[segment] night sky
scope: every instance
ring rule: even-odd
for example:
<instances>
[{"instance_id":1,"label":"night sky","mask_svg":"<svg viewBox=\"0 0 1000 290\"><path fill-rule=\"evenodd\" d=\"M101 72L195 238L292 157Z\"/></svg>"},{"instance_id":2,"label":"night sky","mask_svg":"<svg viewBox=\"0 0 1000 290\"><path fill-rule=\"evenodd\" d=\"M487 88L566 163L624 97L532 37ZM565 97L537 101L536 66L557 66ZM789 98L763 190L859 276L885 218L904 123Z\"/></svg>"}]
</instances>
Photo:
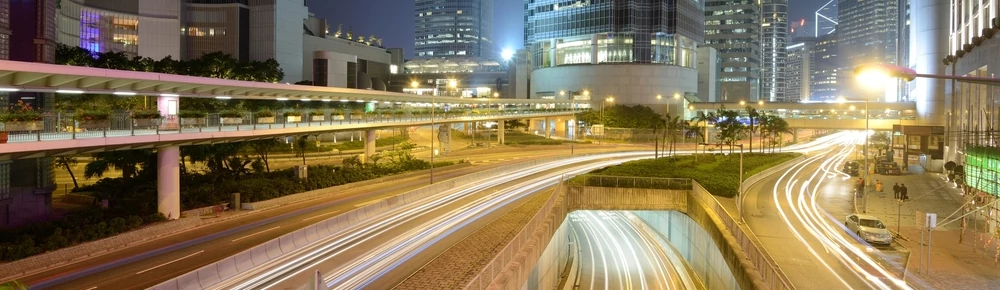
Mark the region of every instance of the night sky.
<instances>
[{"instance_id":1,"label":"night sky","mask_svg":"<svg viewBox=\"0 0 1000 290\"><path fill-rule=\"evenodd\" d=\"M374 34L383 40L383 45L387 47L403 47L408 57L412 57L414 41L413 18L414 0L305 0L306 4L317 17L326 18L330 26L331 34L336 30L337 24L342 24L345 34L350 27L356 35L368 36ZM523 0L495 0L494 29L494 44L497 51L507 48L521 48L523 41ZM789 0L789 21L797 21L804 18L811 23L814 11L828 0Z\"/></svg>"}]
</instances>

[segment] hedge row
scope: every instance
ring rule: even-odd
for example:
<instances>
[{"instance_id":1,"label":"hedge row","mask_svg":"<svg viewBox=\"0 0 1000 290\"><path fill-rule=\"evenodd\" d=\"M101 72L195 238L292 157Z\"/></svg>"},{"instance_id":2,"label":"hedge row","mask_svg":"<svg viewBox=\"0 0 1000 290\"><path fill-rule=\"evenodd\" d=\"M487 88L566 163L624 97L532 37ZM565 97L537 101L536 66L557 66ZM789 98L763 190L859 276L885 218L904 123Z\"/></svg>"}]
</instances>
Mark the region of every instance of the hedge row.
<instances>
[{"instance_id":1,"label":"hedge row","mask_svg":"<svg viewBox=\"0 0 1000 290\"><path fill-rule=\"evenodd\" d=\"M119 212L102 210L95 208L72 213L60 221L38 223L19 229L0 232L0 261L13 261L41 253L107 237L137 229L146 224L166 220L163 216L158 213L142 217L135 215L127 215L121 216Z\"/></svg>"},{"instance_id":2,"label":"hedge row","mask_svg":"<svg viewBox=\"0 0 1000 290\"><path fill-rule=\"evenodd\" d=\"M647 159L629 162L616 166L595 170L590 174L598 175L639 177L678 178L691 178L699 183L715 196L732 197L736 195L739 182L739 154L699 154L695 156L679 156L672 158ZM800 156L800 153L746 153L743 162L745 172L744 179L764 170ZM584 176L575 177L573 183L608 187L623 186L609 181L601 181L583 180ZM644 184L644 188L661 188L656 186L663 185L662 189L676 189L668 183L654 184Z\"/></svg>"},{"instance_id":3,"label":"hedge row","mask_svg":"<svg viewBox=\"0 0 1000 290\"><path fill-rule=\"evenodd\" d=\"M390 137L385 137L376 139L376 147L388 146L398 144L409 140L404 136L392 136ZM352 150L357 150L364 149L364 141L358 140L354 141L343 142L332 146L332 147L341 151Z\"/></svg>"}]
</instances>

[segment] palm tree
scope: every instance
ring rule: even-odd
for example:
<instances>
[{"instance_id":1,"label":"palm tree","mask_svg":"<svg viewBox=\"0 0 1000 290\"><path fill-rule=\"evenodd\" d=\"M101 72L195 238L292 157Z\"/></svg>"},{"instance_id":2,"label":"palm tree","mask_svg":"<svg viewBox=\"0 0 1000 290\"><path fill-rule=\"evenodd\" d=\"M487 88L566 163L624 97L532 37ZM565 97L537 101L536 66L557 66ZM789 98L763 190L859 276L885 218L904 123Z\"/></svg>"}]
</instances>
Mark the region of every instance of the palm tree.
<instances>
[{"instance_id":1,"label":"palm tree","mask_svg":"<svg viewBox=\"0 0 1000 290\"><path fill-rule=\"evenodd\" d=\"M749 135L749 152L752 153L753 151L753 134L755 133L754 120L759 118L759 114L757 110L751 106L747 105L745 109L749 118L749 126L747 132L748 137ZM763 147L761 147L761 151L763 152Z\"/></svg>"},{"instance_id":2,"label":"palm tree","mask_svg":"<svg viewBox=\"0 0 1000 290\"><path fill-rule=\"evenodd\" d=\"M62 167L68 172L74 184L74 189L79 188L77 180L72 170L72 167L78 165L78 160L73 156L60 156L55 158L55 165Z\"/></svg>"},{"instance_id":3,"label":"palm tree","mask_svg":"<svg viewBox=\"0 0 1000 290\"><path fill-rule=\"evenodd\" d=\"M718 137L720 142L730 146L730 153L732 153L734 145L743 138L742 134L746 132L742 123L738 121L739 112L734 110L726 110L723 106L715 112L717 117L716 126L718 130Z\"/></svg>"},{"instance_id":4,"label":"palm tree","mask_svg":"<svg viewBox=\"0 0 1000 290\"><path fill-rule=\"evenodd\" d=\"M773 134L772 130L773 124L773 120L778 117L761 112L757 118L758 133L759 135L761 152L764 152L765 146L765 140L769 138L773 138Z\"/></svg>"},{"instance_id":5,"label":"palm tree","mask_svg":"<svg viewBox=\"0 0 1000 290\"><path fill-rule=\"evenodd\" d=\"M84 178L101 177L109 170L116 169L122 171L122 177L127 179L136 177L141 170L156 163L156 157L152 150L144 149L139 150L112 151L93 154L93 160L85 166Z\"/></svg>"},{"instance_id":6,"label":"palm tree","mask_svg":"<svg viewBox=\"0 0 1000 290\"><path fill-rule=\"evenodd\" d=\"M708 138L709 136L707 131L709 123L717 122L718 119L714 112L710 112L706 113L702 111L698 111L696 116L691 119L700 125L697 125L702 128L703 132L700 136L704 139L702 143L708 143Z\"/></svg>"},{"instance_id":7,"label":"palm tree","mask_svg":"<svg viewBox=\"0 0 1000 290\"><path fill-rule=\"evenodd\" d=\"M771 142L774 143L783 143L783 134L788 133L793 133L788 123L783 118L776 117L772 120L773 122L771 132L777 136L779 141L777 142ZM780 145L779 147L779 153L780 151ZM773 147L772 150L773 153Z\"/></svg>"}]
</instances>

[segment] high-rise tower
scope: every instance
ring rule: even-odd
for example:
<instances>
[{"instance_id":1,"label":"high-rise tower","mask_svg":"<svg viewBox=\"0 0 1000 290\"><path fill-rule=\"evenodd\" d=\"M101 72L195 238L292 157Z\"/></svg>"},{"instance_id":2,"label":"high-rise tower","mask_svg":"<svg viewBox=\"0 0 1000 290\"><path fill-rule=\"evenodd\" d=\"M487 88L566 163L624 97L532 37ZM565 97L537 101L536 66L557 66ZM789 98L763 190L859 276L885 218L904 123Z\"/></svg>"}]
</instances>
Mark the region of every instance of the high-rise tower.
<instances>
[{"instance_id":1,"label":"high-rise tower","mask_svg":"<svg viewBox=\"0 0 1000 290\"><path fill-rule=\"evenodd\" d=\"M836 30L838 22L838 0L830 0L815 12L815 36L818 37L832 33Z\"/></svg>"},{"instance_id":2,"label":"high-rise tower","mask_svg":"<svg viewBox=\"0 0 1000 290\"><path fill-rule=\"evenodd\" d=\"M771 102L787 102L785 94L785 74L787 59L788 28L787 9L787 0L764 0L762 5L761 40L763 56L763 63L761 71L762 79L762 94L761 99L765 99Z\"/></svg>"},{"instance_id":3,"label":"high-rise tower","mask_svg":"<svg viewBox=\"0 0 1000 290\"><path fill-rule=\"evenodd\" d=\"M427 58L457 56L468 57L495 58L493 46L493 0L415 0L415 48L414 55L419 58Z\"/></svg>"},{"instance_id":4,"label":"high-rise tower","mask_svg":"<svg viewBox=\"0 0 1000 290\"><path fill-rule=\"evenodd\" d=\"M722 58L722 64L720 102L734 102L742 100L755 101L760 97L762 56L761 41L761 7L757 0L707 0L705 4L705 45L717 49Z\"/></svg>"}]
</instances>

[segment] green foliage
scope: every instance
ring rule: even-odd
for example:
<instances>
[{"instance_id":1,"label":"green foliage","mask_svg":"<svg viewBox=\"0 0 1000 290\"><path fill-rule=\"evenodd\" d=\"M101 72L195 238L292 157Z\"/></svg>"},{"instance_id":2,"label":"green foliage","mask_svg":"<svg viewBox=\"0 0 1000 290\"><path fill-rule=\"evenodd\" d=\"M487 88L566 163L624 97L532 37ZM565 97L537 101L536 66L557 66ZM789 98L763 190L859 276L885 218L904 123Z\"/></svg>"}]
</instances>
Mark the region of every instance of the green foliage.
<instances>
[{"instance_id":1,"label":"green foliage","mask_svg":"<svg viewBox=\"0 0 1000 290\"><path fill-rule=\"evenodd\" d=\"M108 120L110 117L110 112L100 109L96 109L92 110L82 110L76 113L76 119L82 121L99 121Z\"/></svg>"},{"instance_id":2,"label":"green foliage","mask_svg":"<svg viewBox=\"0 0 1000 290\"><path fill-rule=\"evenodd\" d=\"M255 116L259 118L268 118L273 117L275 116L274 112L269 109L264 109L255 113Z\"/></svg>"},{"instance_id":3,"label":"green foliage","mask_svg":"<svg viewBox=\"0 0 1000 290\"><path fill-rule=\"evenodd\" d=\"M393 145L408 141L409 139L404 136L392 136L390 137L385 137L376 139L376 147L390 146ZM340 151L359 150L364 148L364 141L360 140L352 141L344 142L334 145L334 148Z\"/></svg>"},{"instance_id":4,"label":"green foliage","mask_svg":"<svg viewBox=\"0 0 1000 290\"><path fill-rule=\"evenodd\" d=\"M700 154L696 156L679 156L675 158L669 158L649 159L627 162L617 166L601 169L590 173L598 175L638 177L676 178L689 178L698 182L714 195L725 197L734 197L737 193L739 170L739 154L720 155L714 154ZM749 153L744 155L743 165L745 170L744 179L764 170L800 156L798 153L779 153L773 154ZM574 182L579 184L584 182L581 177L574 178Z\"/></svg>"},{"instance_id":5,"label":"green foliage","mask_svg":"<svg viewBox=\"0 0 1000 290\"><path fill-rule=\"evenodd\" d=\"M650 108L643 105L628 106L617 104L615 105L605 105L603 115L603 121L601 120L602 114L600 109L581 112L576 114L578 119L588 124L603 124L607 127L614 128L628 128L649 129L653 128L658 124L662 123L661 117Z\"/></svg>"},{"instance_id":6,"label":"green foliage","mask_svg":"<svg viewBox=\"0 0 1000 290\"><path fill-rule=\"evenodd\" d=\"M263 61L240 61L231 55L220 52L206 53L197 58L184 61L175 60L169 56L159 60L146 57L130 57L122 52L106 52L93 54L85 49L58 44L56 51L56 63L68 65L94 67L122 70L153 72L248 81L277 83L283 79L284 73L274 58Z\"/></svg>"},{"instance_id":7,"label":"green foliage","mask_svg":"<svg viewBox=\"0 0 1000 290\"><path fill-rule=\"evenodd\" d=\"M205 118L208 114L203 111L181 110L178 115L181 118Z\"/></svg>"},{"instance_id":8,"label":"green foliage","mask_svg":"<svg viewBox=\"0 0 1000 290\"><path fill-rule=\"evenodd\" d=\"M287 111L289 112L284 112L283 116L284 115L286 117L295 116L293 117L298 117L302 116L302 113L298 111Z\"/></svg>"},{"instance_id":9,"label":"green foliage","mask_svg":"<svg viewBox=\"0 0 1000 290\"><path fill-rule=\"evenodd\" d=\"M132 118L139 119L157 119L161 118L160 112L158 110L154 109L140 109L136 110L132 110L131 112Z\"/></svg>"},{"instance_id":10,"label":"green foliage","mask_svg":"<svg viewBox=\"0 0 1000 290\"><path fill-rule=\"evenodd\" d=\"M220 112L219 115L222 118L241 118L245 116L246 112L246 111L238 109L228 109Z\"/></svg>"},{"instance_id":11,"label":"green foliage","mask_svg":"<svg viewBox=\"0 0 1000 290\"><path fill-rule=\"evenodd\" d=\"M17 229L0 231L0 261L13 261L41 253L107 237L139 228L143 225L164 220L163 216L158 214L148 215L144 218L140 215L120 210L102 210L95 208L70 213L60 221L38 223Z\"/></svg>"},{"instance_id":12,"label":"green foliage","mask_svg":"<svg viewBox=\"0 0 1000 290\"><path fill-rule=\"evenodd\" d=\"M0 122L13 122L36 121L42 120L42 116L41 112L31 107L29 103L28 105L19 99L16 104L8 108L4 108L0 109Z\"/></svg>"}]
</instances>

